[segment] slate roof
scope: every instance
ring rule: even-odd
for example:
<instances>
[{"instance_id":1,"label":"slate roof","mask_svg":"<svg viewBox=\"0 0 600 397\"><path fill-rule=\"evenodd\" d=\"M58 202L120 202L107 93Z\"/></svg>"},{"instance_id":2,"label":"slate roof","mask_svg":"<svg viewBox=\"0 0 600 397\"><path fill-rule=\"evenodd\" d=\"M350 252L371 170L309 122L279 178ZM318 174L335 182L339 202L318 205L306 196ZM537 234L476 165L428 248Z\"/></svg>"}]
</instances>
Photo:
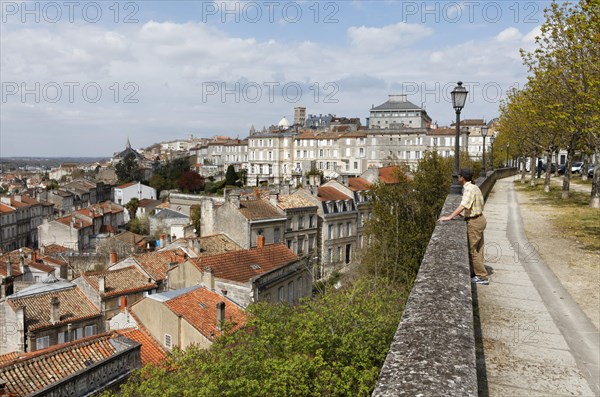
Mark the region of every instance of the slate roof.
<instances>
[{"instance_id":1,"label":"slate roof","mask_svg":"<svg viewBox=\"0 0 600 397\"><path fill-rule=\"evenodd\" d=\"M133 265L128 267L112 270L83 274L81 277L86 280L91 287L102 296L107 297L122 295L140 291L150 290L156 288L156 284L150 280L140 271ZM105 293L99 293L99 277L105 277Z\"/></svg>"},{"instance_id":2,"label":"slate roof","mask_svg":"<svg viewBox=\"0 0 600 397\"><path fill-rule=\"evenodd\" d=\"M217 329L216 306L218 302L225 302L225 321L232 324L231 331L237 330L246 323L246 314L241 308L225 297L202 287L167 301L164 304L177 315L181 316L197 330L209 339L222 333Z\"/></svg>"},{"instance_id":3,"label":"slate roof","mask_svg":"<svg viewBox=\"0 0 600 397\"><path fill-rule=\"evenodd\" d=\"M151 216L151 218L158 219L176 219L189 220L190 218L189 216L168 208L164 208L159 211L154 215Z\"/></svg>"},{"instance_id":4,"label":"slate roof","mask_svg":"<svg viewBox=\"0 0 600 397\"><path fill-rule=\"evenodd\" d=\"M26 306L26 327L31 331L96 317L100 317L99 309L77 288L74 287L37 294L20 297L17 294L7 297L7 301L14 310L22 306ZM54 325L50 323L51 301L52 297L57 297L60 303L59 308L60 321Z\"/></svg>"},{"instance_id":5,"label":"slate roof","mask_svg":"<svg viewBox=\"0 0 600 397\"><path fill-rule=\"evenodd\" d=\"M190 258L189 261L202 272L207 268L212 268L214 277L243 283L247 283L252 279L263 274L288 264L299 259L296 255L283 244L271 244L260 248L256 248L197 258Z\"/></svg>"},{"instance_id":6,"label":"slate roof","mask_svg":"<svg viewBox=\"0 0 600 397\"><path fill-rule=\"evenodd\" d=\"M274 218L279 219L284 217L275 207L268 202L264 200L240 200L240 207L239 211L246 219L251 220L255 220L272 219Z\"/></svg>"},{"instance_id":7,"label":"slate roof","mask_svg":"<svg viewBox=\"0 0 600 397\"><path fill-rule=\"evenodd\" d=\"M376 110L374 111L381 110L421 110L421 107L418 106L409 101L391 101L389 100L384 103L378 106L371 108L371 111Z\"/></svg>"},{"instance_id":8,"label":"slate roof","mask_svg":"<svg viewBox=\"0 0 600 397\"><path fill-rule=\"evenodd\" d=\"M5 381L8 395L27 396L43 388L58 382L69 376L86 369L89 365L101 362L133 346L140 344L117 334L104 334L78 340L70 343L53 346L49 348L29 353L21 353L16 361L6 364L0 365L0 377Z\"/></svg>"}]
</instances>

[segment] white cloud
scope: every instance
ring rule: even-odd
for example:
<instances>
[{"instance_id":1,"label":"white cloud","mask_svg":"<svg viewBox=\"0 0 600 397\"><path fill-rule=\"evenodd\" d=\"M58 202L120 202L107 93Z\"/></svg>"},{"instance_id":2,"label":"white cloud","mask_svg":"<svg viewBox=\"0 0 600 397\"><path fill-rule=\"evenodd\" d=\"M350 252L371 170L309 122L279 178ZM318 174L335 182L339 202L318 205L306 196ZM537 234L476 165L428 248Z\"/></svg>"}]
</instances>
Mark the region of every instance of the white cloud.
<instances>
[{"instance_id":1,"label":"white cloud","mask_svg":"<svg viewBox=\"0 0 600 397\"><path fill-rule=\"evenodd\" d=\"M353 46L360 51L371 52L389 51L399 47L407 47L422 39L432 35L433 30L422 25L412 24L401 22L399 23L385 26L381 28L361 26L359 27L351 27L347 30L347 34Z\"/></svg>"},{"instance_id":2,"label":"white cloud","mask_svg":"<svg viewBox=\"0 0 600 397\"><path fill-rule=\"evenodd\" d=\"M496 40L500 42L516 41L520 40L523 36L519 30L517 28L513 27L509 27L500 32L496 37Z\"/></svg>"}]
</instances>

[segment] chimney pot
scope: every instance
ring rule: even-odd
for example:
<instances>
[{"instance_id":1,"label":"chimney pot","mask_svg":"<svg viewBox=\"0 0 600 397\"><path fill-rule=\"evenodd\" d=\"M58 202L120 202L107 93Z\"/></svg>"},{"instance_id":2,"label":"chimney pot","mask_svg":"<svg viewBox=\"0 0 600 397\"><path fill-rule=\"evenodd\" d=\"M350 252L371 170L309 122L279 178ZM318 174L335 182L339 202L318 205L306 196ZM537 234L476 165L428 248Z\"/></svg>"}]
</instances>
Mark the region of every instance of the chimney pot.
<instances>
[{"instance_id":1,"label":"chimney pot","mask_svg":"<svg viewBox=\"0 0 600 397\"><path fill-rule=\"evenodd\" d=\"M118 256L116 251L114 249L110 254L110 265L112 265L116 264L118 260Z\"/></svg>"},{"instance_id":2,"label":"chimney pot","mask_svg":"<svg viewBox=\"0 0 600 397\"><path fill-rule=\"evenodd\" d=\"M257 247L259 248L263 248L265 244L265 236L261 235L258 235L257 238Z\"/></svg>"}]
</instances>

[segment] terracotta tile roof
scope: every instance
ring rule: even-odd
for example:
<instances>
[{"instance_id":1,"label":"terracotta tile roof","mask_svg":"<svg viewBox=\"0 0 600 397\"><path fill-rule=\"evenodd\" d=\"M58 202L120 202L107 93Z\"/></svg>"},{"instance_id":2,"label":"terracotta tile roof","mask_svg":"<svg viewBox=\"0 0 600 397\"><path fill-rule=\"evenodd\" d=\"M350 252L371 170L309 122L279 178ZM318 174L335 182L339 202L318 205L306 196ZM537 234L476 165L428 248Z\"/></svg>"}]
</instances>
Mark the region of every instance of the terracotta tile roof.
<instances>
[{"instance_id":1,"label":"terracotta tile roof","mask_svg":"<svg viewBox=\"0 0 600 397\"><path fill-rule=\"evenodd\" d=\"M138 184L138 182L134 181L135 182L131 182L117 186L116 188L120 189L124 189Z\"/></svg>"},{"instance_id":2,"label":"terracotta tile roof","mask_svg":"<svg viewBox=\"0 0 600 397\"><path fill-rule=\"evenodd\" d=\"M333 187L327 186L321 186L318 190L318 198L324 201L328 201L347 200L351 199L351 198Z\"/></svg>"},{"instance_id":3,"label":"terracotta tile roof","mask_svg":"<svg viewBox=\"0 0 600 397\"><path fill-rule=\"evenodd\" d=\"M255 277L299 259L294 253L282 244L273 244L262 247L220 254L205 257L193 258L189 259L192 264L202 271L207 268L212 268L215 277L223 279L245 283Z\"/></svg>"},{"instance_id":4,"label":"terracotta tile roof","mask_svg":"<svg viewBox=\"0 0 600 397\"><path fill-rule=\"evenodd\" d=\"M14 362L17 358L21 356L23 353L19 352L11 352L6 354L0 355L0 366Z\"/></svg>"},{"instance_id":5,"label":"terracotta tile roof","mask_svg":"<svg viewBox=\"0 0 600 397\"><path fill-rule=\"evenodd\" d=\"M225 234L215 234L215 235L200 237L200 245L202 252L198 255L203 256L214 255L214 254L226 252L237 251L242 249L240 245L239 245Z\"/></svg>"},{"instance_id":6,"label":"terracotta tile roof","mask_svg":"<svg viewBox=\"0 0 600 397\"><path fill-rule=\"evenodd\" d=\"M92 226L92 223L86 220L83 220L72 215L68 215L68 216L57 218L56 221L65 225L70 226L71 226L71 221L74 221L73 226L75 229L79 229Z\"/></svg>"},{"instance_id":7,"label":"terracotta tile roof","mask_svg":"<svg viewBox=\"0 0 600 397\"><path fill-rule=\"evenodd\" d=\"M141 199L140 201L139 199L138 207L140 207L144 208L148 206L155 206L162 203L160 200L146 199Z\"/></svg>"},{"instance_id":8,"label":"terracotta tile roof","mask_svg":"<svg viewBox=\"0 0 600 397\"><path fill-rule=\"evenodd\" d=\"M43 261L43 262L47 264L50 263L52 267L52 265L60 266L69 264L67 262L50 256L44 256L39 259Z\"/></svg>"},{"instance_id":9,"label":"terracotta tile roof","mask_svg":"<svg viewBox=\"0 0 600 397\"><path fill-rule=\"evenodd\" d=\"M52 243L54 244L50 244L43 246L44 254L46 255L50 255L64 253L70 250L67 248L61 245L56 244Z\"/></svg>"},{"instance_id":10,"label":"terracotta tile roof","mask_svg":"<svg viewBox=\"0 0 600 397\"><path fill-rule=\"evenodd\" d=\"M5 381L8 395L27 396L43 388L51 385L73 374L86 369L91 364L101 362L130 347L139 344L117 334L102 334L55 346L30 353L21 353L16 361L0 366L0 377Z\"/></svg>"},{"instance_id":11,"label":"terracotta tile roof","mask_svg":"<svg viewBox=\"0 0 600 397\"><path fill-rule=\"evenodd\" d=\"M151 364L159 366L166 363L167 353L163 347L143 328L129 328L116 331L119 334L135 341L141 344L141 357L142 365Z\"/></svg>"},{"instance_id":12,"label":"terracotta tile roof","mask_svg":"<svg viewBox=\"0 0 600 397\"><path fill-rule=\"evenodd\" d=\"M240 213L249 220L256 220L276 218L282 218L283 216L275 207L268 202L263 200L240 200Z\"/></svg>"},{"instance_id":13,"label":"terracotta tile roof","mask_svg":"<svg viewBox=\"0 0 600 397\"><path fill-rule=\"evenodd\" d=\"M437 135L451 136L455 136L456 130L455 128L439 128L428 131L428 135L436 136Z\"/></svg>"},{"instance_id":14,"label":"terracotta tile roof","mask_svg":"<svg viewBox=\"0 0 600 397\"><path fill-rule=\"evenodd\" d=\"M349 188L354 191L361 191L368 190L371 188L371 184L365 179L363 178L357 177L355 178L349 178L348 180Z\"/></svg>"},{"instance_id":15,"label":"terracotta tile roof","mask_svg":"<svg viewBox=\"0 0 600 397\"><path fill-rule=\"evenodd\" d=\"M181 316L206 337L209 338L220 335L222 331L217 330L216 305L220 302L225 302L225 321L231 323L232 327L231 331L235 331L246 323L246 314L241 308L225 297L202 287L167 301L164 304L175 313Z\"/></svg>"},{"instance_id":16,"label":"terracotta tile roof","mask_svg":"<svg viewBox=\"0 0 600 397\"><path fill-rule=\"evenodd\" d=\"M37 262L27 262L28 266L35 268L46 273L50 273L54 271L56 268L52 266L47 265L43 263Z\"/></svg>"},{"instance_id":17,"label":"terracotta tile roof","mask_svg":"<svg viewBox=\"0 0 600 397\"><path fill-rule=\"evenodd\" d=\"M9 213L15 211L15 209L2 203L0 203L0 213Z\"/></svg>"},{"instance_id":18,"label":"terracotta tile roof","mask_svg":"<svg viewBox=\"0 0 600 397\"><path fill-rule=\"evenodd\" d=\"M185 254L184 250L178 249L171 251L157 251L139 254L134 256L135 261L156 281L161 281L165 279L171 263L178 262L178 253Z\"/></svg>"},{"instance_id":19,"label":"terracotta tile roof","mask_svg":"<svg viewBox=\"0 0 600 397\"><path fill-rule=\"evenodd\" d=\"M140 271L134 265L114 270L110 270L85 274L81 276L86 280L95 291L99 293L99 278L104 276L105 282L105 292L99 295L107 297L127 294L135 292L148 290L156 288L156 284L150 280Z\"/></svg>"},{"instance_id":20,"label":"terracotta tile roof","mask_svg":"<svg viewBox=\"0 0 600 397\"><path fill-rule=\"evenodd\" d=\"M95 317L100 317L100 311L78 288L72 287L50 292L30 295L15 298L7 297L7 301L15 311L20 306L26 306L26 326L32 331L48 327L53 326L50 322L51 304L51 298L57 297L60 305L59 308L60 321L56 324L63 324Z\"/></svg>"},{"instance_id":21,"label":"terracotta tile roof","mask_svg":"<svg viewBox=\"0 0 600 397\"><path fill-rule=\"evenodd\" d=\"M302 196L293 194L287 195L281 195L280 193L278 200L278 207L284 209L293 208L316 207L315 203Z\"/></svg>"},{"instance_id":22,"label":"terracotta tile roof","mask_svg":"<svg viewBox=\"0 0 600 397\"><path fill-rule=\"evenodd\" d=\"M396 174L398 173L399 169L398 167L394 166L391 166L387 167L383 167L379 168L379 180L384 183L387 184L394 184L399 183L399 180Z\"/></svg>"}]
</instances>

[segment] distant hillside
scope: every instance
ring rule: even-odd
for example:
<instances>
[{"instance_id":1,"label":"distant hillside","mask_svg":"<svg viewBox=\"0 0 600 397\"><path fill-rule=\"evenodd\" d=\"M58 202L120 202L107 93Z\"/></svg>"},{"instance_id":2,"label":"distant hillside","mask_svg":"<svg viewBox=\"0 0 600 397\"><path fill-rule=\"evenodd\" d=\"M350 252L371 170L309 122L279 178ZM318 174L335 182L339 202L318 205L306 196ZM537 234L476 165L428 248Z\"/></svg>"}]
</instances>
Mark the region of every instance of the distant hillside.
<instances>
[{"instance_id":1,"label":"distant hillside","mask_svg":"<svg viewBox=\"0 0 600 397\"><path fill-rule=\"evenodd\" d=\"M2 157L0 160L0 169L5 171L18 169L24 167L30 166L48 168L56 167L63 163L76 163L80 164L100 162L109 160L109 157Z\"/></svg>"}]
</instances>

